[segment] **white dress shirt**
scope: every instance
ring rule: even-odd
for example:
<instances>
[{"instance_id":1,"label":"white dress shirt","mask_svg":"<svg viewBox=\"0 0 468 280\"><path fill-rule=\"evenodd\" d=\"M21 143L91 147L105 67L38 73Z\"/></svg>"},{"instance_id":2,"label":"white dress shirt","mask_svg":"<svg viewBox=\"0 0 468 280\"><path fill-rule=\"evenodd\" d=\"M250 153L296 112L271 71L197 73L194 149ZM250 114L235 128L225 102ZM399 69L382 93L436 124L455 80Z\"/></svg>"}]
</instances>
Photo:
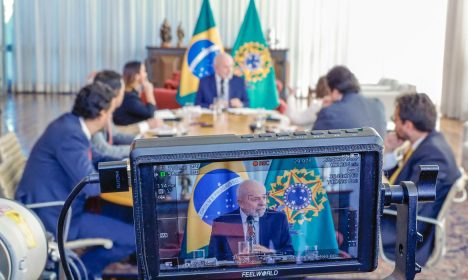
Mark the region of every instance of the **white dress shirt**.
<instances>
[{"instance_id":1,"label":"white dress shirt","mask_svg":"<svg viewBox=\"0 0 468 280\"><path fill-rule=\"evenodd\" d=\"M85 123L84 119L81 117L79 117L79 121L81 126L81 128L83 132L86 136L89 141L91 140L91 134Z\"/></svg>"},{"instance_id":2,"label":"white dress shirt","mask_svg":"<svg viewBox=\"0 0 468 280\"><path fill-rule=\"evenodd\" d=\"M229 84L230 78L228 79L224 79L223 86L224 92L224 96L221 97L221 82L222 78L220 76L216 75L215 76L216 80L216 84L217 94L218 99L221 98L227 103L225 104L229 104Z\"/></svg>"},{"instance_id":3,"label":"white dress shirt","mask_svg":"<svg viewBox=\"0 0 468 280\"><path fill-rule=\"evenodd\" d=\"M384 153L383 158L383 170L390 170L397 166L397 165L402 158L404 153L400 154L399 154L395 151L392 152ZM426 137L425 135L413 143L411 149L412 147L413 152L416 151L416 150L421 143Z\"/></svg>"},{"instance_id":4,"label":"white dress shirt","mask_svg":"<svg viewBox=\"0 0 468 280\"><path fill-rule=\"evenodd\" d=\"M291 123L295 125L299 125L304 127L311 128L316 121L318 112L322 109L322 100L318 99L314 99L308 107L304 110L300 110L296 105L296 99L293 95L289 95L287 99L287 106L285 114L290 119Z\"/></svg>"},{"instance_id":5,"label":"white dress shirt","mask_svg":"<svg viewBox=\"0 0 468 280\"><path fill-rule=\"evenodd\" d=\"M244 239L247 243L247 229L248 225L247 220L247 216L240 208L240 213L242 221L244 235ZM253 217L254 219L254 226L256 242L255 244L259 244L260 227L259 226L259 217Z\"/></svg>"}]
</instances>

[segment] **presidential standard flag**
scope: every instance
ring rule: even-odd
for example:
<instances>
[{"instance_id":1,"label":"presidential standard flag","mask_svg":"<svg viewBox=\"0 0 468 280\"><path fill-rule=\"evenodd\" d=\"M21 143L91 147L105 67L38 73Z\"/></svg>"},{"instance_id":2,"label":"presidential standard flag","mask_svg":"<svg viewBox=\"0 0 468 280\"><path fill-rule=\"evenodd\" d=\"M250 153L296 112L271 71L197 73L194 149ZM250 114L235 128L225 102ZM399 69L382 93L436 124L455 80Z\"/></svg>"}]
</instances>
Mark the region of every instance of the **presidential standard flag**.
<instances>
[{"instance_id":1,"label":"presidential standard flag","mask_svg":"<svg viewBox=\"0 0 468 280\"><path fill-rule=\"evenodd\" d=\"M247 83L247 91L250 103L250 107L257 108L276 109L279 105L278 93L276 87L274 65L265 39L262 30L254 0L250 0L250 2L240 30L232 51L232 55L235 62L235 74L244 77Z\"/></svg>"},{"instance_id":2,"label":"presidential standard flag","mask_svg":"<svg viewBox=\"0 0 468 280\"><path fill-rule=\"evenodd\" d=\"M245 171L244 164L240 161L236 162L220 162L210 163L201 167L199 171L200 175L196 178L188 208L188 215L186 231L182 248L186 249L180 253L183 256L190 256L194 251L201 250L205 250L206 257L211 234L211 228L214 220L221 216L239 208L237 201L237 189L242 182L248 178Z\"/></svg>"},{"instance_id":3,"label":"presidential standard flag","mask_svg":"<svg viewBox=\"0 0 468 280\"><path fill-rule=\"evenodd\" d=\"M289 222L292 242L295 251L297 255L305 254L309 251L318 251L318 254L329 255L338 254L338 246L332 214L326 191L323 187L322 177L315 158L305 158L300 161L296 159L273 159L265 182L266 189L269 194L268 205L269 208L277 211L281 211L285 213Z\"/></svg>"},{"instance_id":4,"label":"presidential standard flag","mask_svg":"<svg viewBox=\"0 0 468 280\"><path fill-rule=\"evenodd\" d=\"M195 99L195 95L198 89L199 79L214 74L213 61L217 54L224 51L221 41L214 19L210 5L208 0L203 0L202 6L194 32L184 57L181 73L180 85L177 94L177 100L179 104L184 105L187 103L194 103Z\"/></svg>"}]
</instances>

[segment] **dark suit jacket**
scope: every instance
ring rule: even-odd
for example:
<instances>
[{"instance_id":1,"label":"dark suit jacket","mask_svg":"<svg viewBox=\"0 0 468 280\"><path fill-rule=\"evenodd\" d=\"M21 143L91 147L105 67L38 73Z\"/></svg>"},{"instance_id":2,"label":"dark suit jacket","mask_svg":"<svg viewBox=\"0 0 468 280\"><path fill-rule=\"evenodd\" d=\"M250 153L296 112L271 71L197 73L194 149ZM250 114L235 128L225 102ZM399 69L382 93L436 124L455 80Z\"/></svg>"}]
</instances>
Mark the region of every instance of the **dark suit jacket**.
<instances>
[{"instance_id":1,"label":"dark suit jacket","mask_svg":"<svg viewBox=\"0 0 468 280\"><path fill-rule=\"evenodd\" d=\"M197 92L195 101L195 105L199 105L202 107L208 108L213 103L213 99L217 96L216 79L215 75L211 75L203 78L200 80L199 87ZM249 107L249 100L247 95L245 82L243 78L237 76L233 76L229 83L229 100L235 98L239 98L243 104L243 107Z\"/></svg>"},{"instance_id":2,"label":"dark suit jacket","mask_svg":"<svg viewBox=\"0 0 468 280\"><path fill-rule=\"evenodd\" d=\"M149 103L145 104L143 102L140 98L138 92L136 90L129 92L125 92L124 98L121 106L114 111L113 116L113 120L116 125L128 125L144 121L150 118L154 117L154 113L156 109L154 105Z\"/></svg>"},{"instance_id":3,"label":"dark suit jacket","mask_svg":"<svg viewBox=\"0 0 468 280\"><path fill-rule=\"evenodd\" d=\"M238 242L245 240L239 208L225 215L221 216L214 220L212 230L209 246L209 257L215 257L219 260L232 260L234 255L238 253ZM270 249L271 243L277 252L294 255L294 250L291 244L291 237L289 231L289 227L285 213L267 210L264 215L259 220L260 233L259 240L260 245Z\"/></svg>"},{"instance_id":4,"label":"dark suit jacket","mask_svg":"<svg viewBox=\"0 0 468 280\"><path fill-rule=\"evenodd\" d=\"M66 113L51 123L33 147L17 190L16 199L26 204L42 202L65 201L72 189L80 180L94 171L92 163L89 157L91 144L82 130L78 117L70 113ZM72 218L69 236L73 240L78 234L79 228L72 226L77 223L84 209L84 204L86 197L95 196L100 193L99 185L86 186L72 205ZM44 224L46 229L55 235L61 207L48 207L36 211Z\"/></svg>"},{"instance_id":5,"label":"dark suit jacket","mask_svg":"<svg viewBox=\"0 0 468 280\"><path fill-rule=\"evenodd\" d=\"M417 185L418 183L419 165L435 164L439 166L439 170L436 187L436 198L435 202L429 203L420 203L418 206L418 215L427 217L436 218L451 187L461 175L457 166L453 153L443 135L439 132L433 131L424 139L410 157L402 169L395 182L408 181L412 181ZM434 227L424 223L417 223L418 231L423 235L424 239L423 243L419 244L416 256L416 259L419 264L424 265L428 259L432 251L435 232ZM394 252L395 239L396 231L395 226L396 220L386 214L382 220L382 235L385 251L390 253L391 256ZM395 172L396 168L386 174L388 178Z\"/></svg>"},{"instance_id":6,"label":"dark suit jacket","mask_svg":"<svg viewBox=\"0 0 468 280\"><path fill-rule=\"evenodd\" d=\"M318 114L313 129L320 130L366 127L372 127L380 134L382 138L385 136L386 129L385 110L383 104L377 99L370 99L365 97L358 93L349 93L342 96L342 100L334 103L328 107L323 108Z\"/></svg>"}]
</instances>

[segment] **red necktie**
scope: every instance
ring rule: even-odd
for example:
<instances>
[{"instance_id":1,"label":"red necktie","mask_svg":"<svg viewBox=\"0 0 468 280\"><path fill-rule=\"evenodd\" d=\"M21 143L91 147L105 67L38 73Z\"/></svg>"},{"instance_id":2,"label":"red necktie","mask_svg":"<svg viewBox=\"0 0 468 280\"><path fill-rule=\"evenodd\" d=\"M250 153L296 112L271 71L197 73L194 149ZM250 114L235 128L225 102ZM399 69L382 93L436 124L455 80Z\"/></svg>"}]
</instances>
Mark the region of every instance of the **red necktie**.
<instances>
[{"instance_id":1,"label":"red necktie","mask_svg":"<svg viewBox=\"0 0 468 280\"><path fill-rule=\"evenodd\" d=\"M247 241L252 244L256 244L256 236L255 232L254 219L252 216L248 216L247 219Z\"/></svg>"}]
</instances>

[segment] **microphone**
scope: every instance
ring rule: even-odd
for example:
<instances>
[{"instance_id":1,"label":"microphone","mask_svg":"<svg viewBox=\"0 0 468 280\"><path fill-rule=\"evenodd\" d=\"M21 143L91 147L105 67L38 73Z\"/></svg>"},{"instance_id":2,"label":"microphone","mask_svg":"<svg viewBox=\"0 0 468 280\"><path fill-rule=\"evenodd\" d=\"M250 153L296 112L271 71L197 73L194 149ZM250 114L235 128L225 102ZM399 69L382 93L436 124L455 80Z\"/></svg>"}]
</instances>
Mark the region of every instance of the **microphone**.
<instances>
[{"instance_id":1,"label":"microphone","mask_svg":"<svg viewBox=\"0 0 468 280\"><path fill-rule=\"evenodd\" d=\"M253 252L253 248L255 241L256 238L255 233L254 220L253 216L249 215L247 218L247 241L249 249L249 253L251 253Z\"/></svg>"}]
</instances>

